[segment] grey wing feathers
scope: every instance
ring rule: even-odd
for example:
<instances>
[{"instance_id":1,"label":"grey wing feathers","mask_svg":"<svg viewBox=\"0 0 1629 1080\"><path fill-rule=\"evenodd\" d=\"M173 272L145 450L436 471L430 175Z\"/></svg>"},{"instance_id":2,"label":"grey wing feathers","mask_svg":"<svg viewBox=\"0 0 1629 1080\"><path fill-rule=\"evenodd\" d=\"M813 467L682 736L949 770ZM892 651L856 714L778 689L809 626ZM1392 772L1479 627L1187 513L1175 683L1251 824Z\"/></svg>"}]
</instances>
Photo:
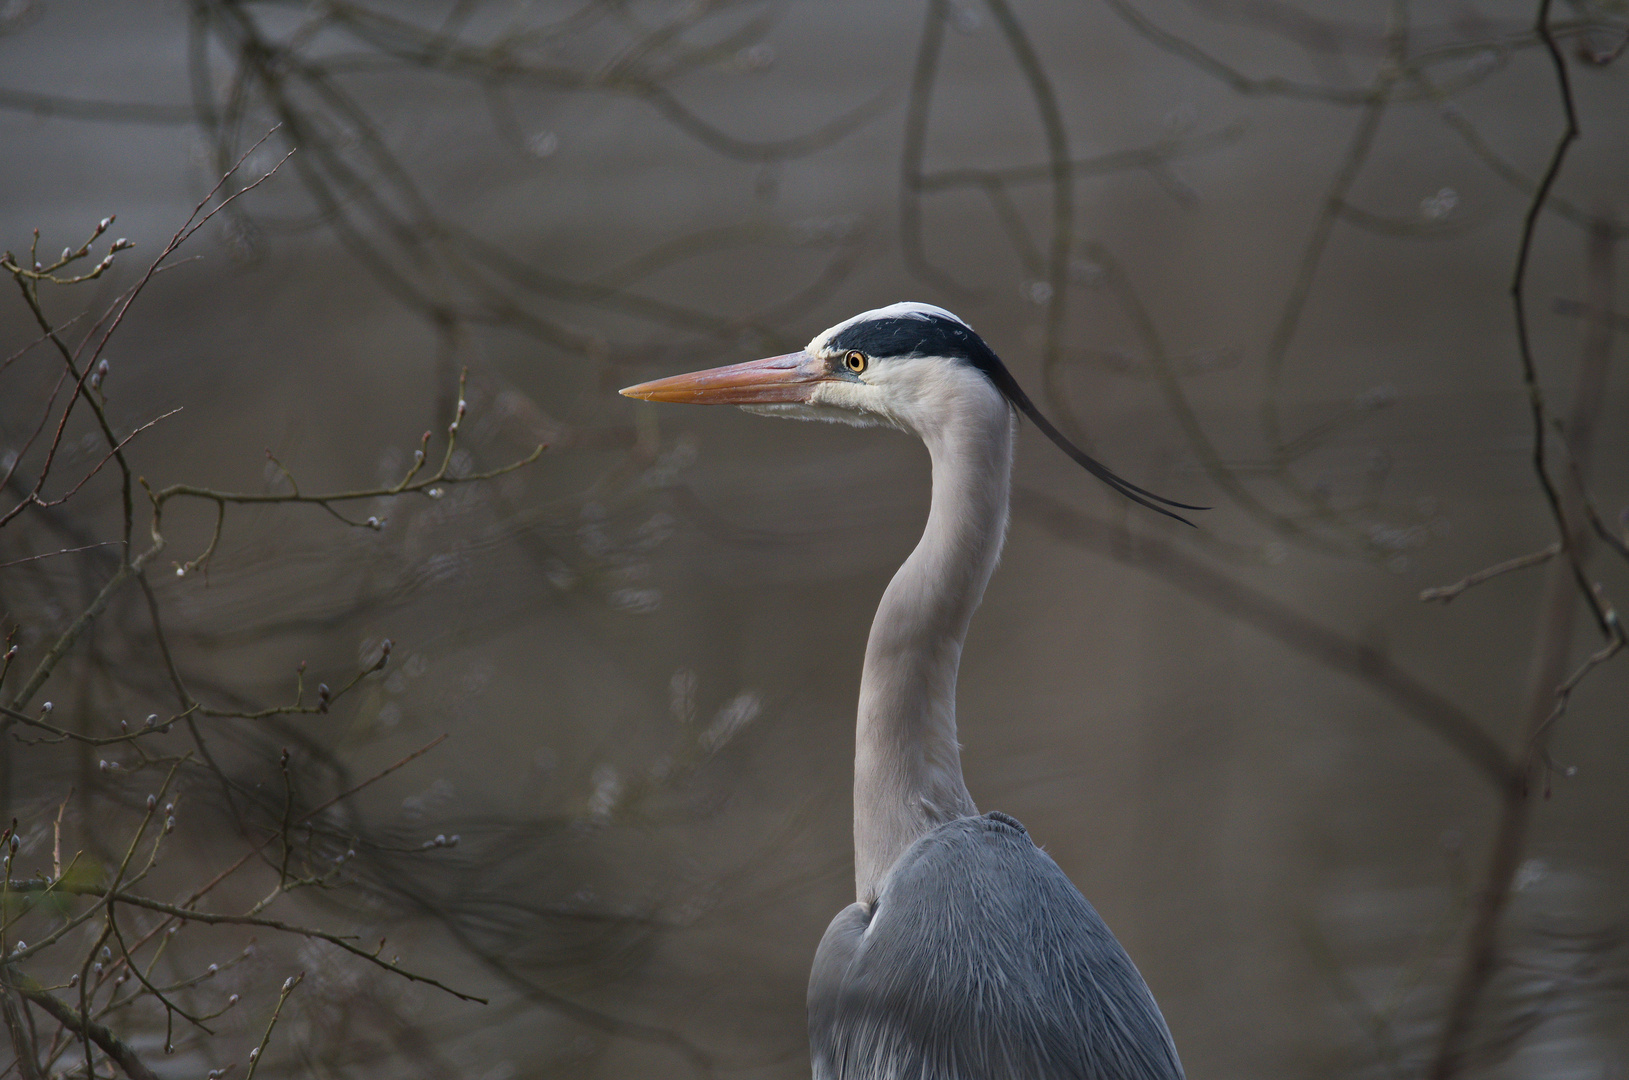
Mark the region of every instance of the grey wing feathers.
<instances>
[{"instance_id":1,"label":"grey wing feathers","mask_svg":"<svg viewBox=\"0 0 1629 1080\"><path fill-rule=\"evenodd\" d=\"M816 955L808 992L814 1080L1182 1080L1182 1069L1165 1023L1140 974L1096 912L1051 859L1034 845L1021 825L1002 814L946 822L916 841L891 871L873 908L852 904L833 921Z\"/></svg>"}]
</instances>

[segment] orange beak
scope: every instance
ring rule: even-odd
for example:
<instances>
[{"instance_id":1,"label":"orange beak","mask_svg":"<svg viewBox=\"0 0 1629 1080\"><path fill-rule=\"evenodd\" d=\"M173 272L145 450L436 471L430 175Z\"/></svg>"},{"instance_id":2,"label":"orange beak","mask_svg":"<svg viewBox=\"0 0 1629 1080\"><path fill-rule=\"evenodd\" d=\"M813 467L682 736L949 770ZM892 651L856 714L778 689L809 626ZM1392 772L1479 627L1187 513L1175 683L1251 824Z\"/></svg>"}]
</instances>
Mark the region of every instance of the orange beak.
<instances>
[{"instance_id":1,"label":"orange beak","mask_svg":"<svg viewBox=\"0 0 1629 1080\"><path fill-rule=\"evenodd\" d=\"M808 403L816 384L832 377L826 363L801 351L794 353L655 380L622 389L623 396L658 402L743 405L777 403Z\"/></svg>"}]
</instances>

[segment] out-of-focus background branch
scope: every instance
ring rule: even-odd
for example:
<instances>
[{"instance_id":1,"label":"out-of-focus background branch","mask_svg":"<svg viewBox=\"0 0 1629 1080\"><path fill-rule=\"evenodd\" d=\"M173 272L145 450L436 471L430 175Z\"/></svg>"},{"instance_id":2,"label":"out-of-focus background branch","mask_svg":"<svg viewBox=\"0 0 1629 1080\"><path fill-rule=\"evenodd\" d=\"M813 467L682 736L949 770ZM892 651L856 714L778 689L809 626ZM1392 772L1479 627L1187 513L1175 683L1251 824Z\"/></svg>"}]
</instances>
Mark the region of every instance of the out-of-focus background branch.
<instances>
[{"instance_id":1,"label":"out-of-focus background branch","mask_svg":"<svg viewBox=\"0 0 1629 1080\"><path fill-rule=\"evenodd\" d=\"M909 297L947 304L974 323L1064 427L1140 485L1213 507L1192 531L1133 512L1025 435L1010 547L968 644L960 701L969 783L981 805L1017 813L1104 913L1145 971L1193 1075L1602 1076L1629 1066L1623 631L1616 612L1629 583L1622 293L1626 10L1619 4L1119 0L1059 8L1007 0L926 0L920 7L776 2L290 3L210 0L143 8L22 0L0 6L0 141L7 149L0 286L0 759L7 858L0 1002L15 1075L802 1076L806 963L849 883L848 795L854 693L869 613L926 509L926 460L901 437L633 404L613 392L642 377L787 350L854 311Z\"/></svg>"}]
</instances>

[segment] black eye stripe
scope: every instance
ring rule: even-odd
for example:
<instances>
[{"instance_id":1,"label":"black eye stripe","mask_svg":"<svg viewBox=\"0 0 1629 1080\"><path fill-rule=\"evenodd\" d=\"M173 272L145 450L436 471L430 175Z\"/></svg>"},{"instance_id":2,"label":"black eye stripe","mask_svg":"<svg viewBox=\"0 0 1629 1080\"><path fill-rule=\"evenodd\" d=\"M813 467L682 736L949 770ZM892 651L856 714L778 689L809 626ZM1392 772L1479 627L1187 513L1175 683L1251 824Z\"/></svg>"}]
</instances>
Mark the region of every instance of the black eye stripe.
<instances>
[{"instance_id":1,"label":"black eye stripe","mask_svg":"<svg viewBox=\"0 0 1629 1080\"><path fill-rule=\"evenodd\" d=\"M1041 413L991 348L964 323L938 315L925 312L913 315L871 319L847 327L831 338L826 347L846 353L854 351L879 360L930 356L962 361L981 371L1013 406L1030 419L1044 434L1077 463L1124 496L1159 513L1192 524L1166 507L1185 509L1205 509L1169 500L1128 482L1076 447Z\"/></svg>"},{"instance_id":2,"label":"black eye stripe","mask_svg":"<svg viewBox=\"0 0 1629 1080\"><path fill-rule=\"evenodd\" d=\"M855 351L876 359L921 356L942 356L967 360L982 368L976 358L979 351L989 353L988 347L964 325L940 316L924 315L869 320L846 328L831 340L828 347L846 352Z\"/></svg>"}]
</instances>

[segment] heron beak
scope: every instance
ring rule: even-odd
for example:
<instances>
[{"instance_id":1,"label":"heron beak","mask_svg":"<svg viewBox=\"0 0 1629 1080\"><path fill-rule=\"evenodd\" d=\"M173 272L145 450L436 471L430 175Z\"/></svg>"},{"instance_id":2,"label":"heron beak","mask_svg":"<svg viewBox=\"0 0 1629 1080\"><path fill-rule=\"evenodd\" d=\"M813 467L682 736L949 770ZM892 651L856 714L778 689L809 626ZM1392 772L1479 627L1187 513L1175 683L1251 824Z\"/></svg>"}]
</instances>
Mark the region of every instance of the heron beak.
<instances>
[{"instance_id":1,"label":"heron beak","mask_svg":"<svg viewBox=\"0 0 1629 1080\"><path fill-rule=\"evenodd\" d=\"M658 402L743 405L781 403L807 403L817 383L831 378L826 364L805 352L794 353L660 379L621 389L623 396Z\"/></svg>"}]
</instances>

